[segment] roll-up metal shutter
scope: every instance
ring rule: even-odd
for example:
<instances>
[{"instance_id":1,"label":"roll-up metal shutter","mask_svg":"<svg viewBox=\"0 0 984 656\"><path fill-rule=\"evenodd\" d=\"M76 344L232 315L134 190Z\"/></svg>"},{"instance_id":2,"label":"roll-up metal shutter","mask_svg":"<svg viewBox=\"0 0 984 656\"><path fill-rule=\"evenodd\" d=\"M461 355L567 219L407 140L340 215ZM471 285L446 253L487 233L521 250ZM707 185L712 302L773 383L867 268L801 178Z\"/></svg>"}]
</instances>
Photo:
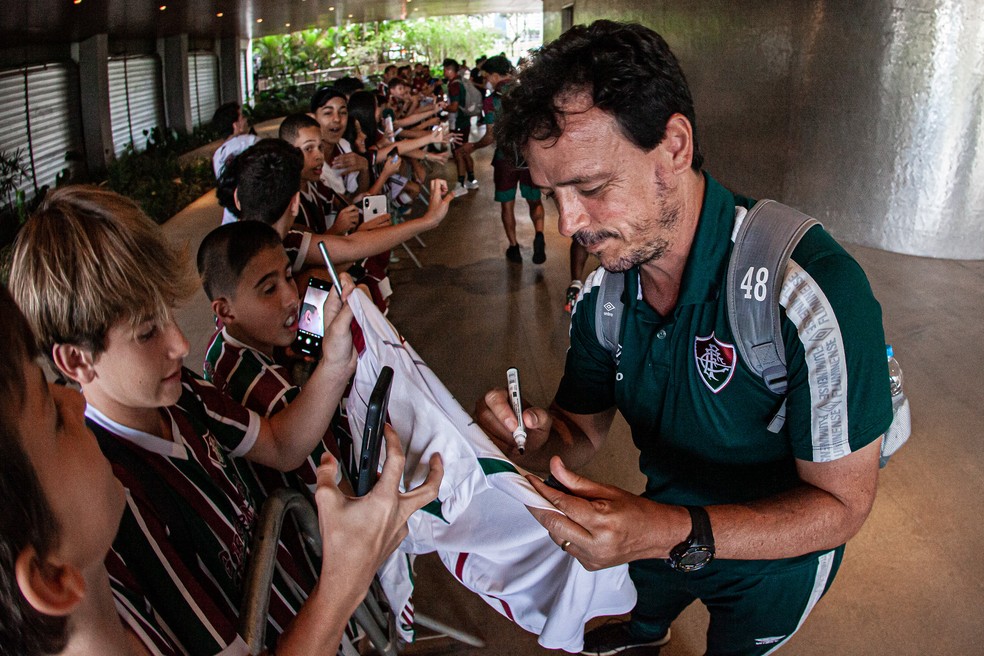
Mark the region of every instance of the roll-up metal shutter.
<instances>
[{"instance_id":1,"label":"roll-up metal shutter","mask_svg":"<svg viewBox=\"0 0 984 656\"><path fill-rule=\"evenodd\" d=\"M127 145L132 142L137 151L145 150L147 139L143 132L165 124L160 61L155 55L110 58L108 63L109 77L109 93L114 150L117 156L121 154Z\"/></svg>"},{"instance_id":2,"label":"roll-up metal shutter","mask_svg":"<svg viewBox=\"0 0 984 656\"><path fill-rule=\"evenodd\" d=\"M194 127L209 122L218 106L219 91L218 86L218 71L217 58L213 52L191 52L189 56L189 82L192 123Z\"/></svg>"},{"instance_id":3,"label":"roll-up metal shutter","mask_svg":"<svg viewBox=\"0 0 984 656\"><path fill-rule=\"evenodd\" d=\"M0 72L0 149L9 153L21 149L21 163L31 176L20 183L19 188L30 194L44 185L54 185L58 174L68 166L66 155L71 151L82 153L80 105L77 67L71 63L52 63Z\"/></svg>"},{"instance_id":4,"label":"roll-up metal shutter","mask_svg":"<svg viewBox=\"0 0 984 656\"><path fill-rule=\"evenodd\" d=\"M240 72L241 92L242 96L240 100L240 104L246 104L250 97L249 78L247 68L249 61L247 50L240 50Z\"/></svg>"}]
</instances>

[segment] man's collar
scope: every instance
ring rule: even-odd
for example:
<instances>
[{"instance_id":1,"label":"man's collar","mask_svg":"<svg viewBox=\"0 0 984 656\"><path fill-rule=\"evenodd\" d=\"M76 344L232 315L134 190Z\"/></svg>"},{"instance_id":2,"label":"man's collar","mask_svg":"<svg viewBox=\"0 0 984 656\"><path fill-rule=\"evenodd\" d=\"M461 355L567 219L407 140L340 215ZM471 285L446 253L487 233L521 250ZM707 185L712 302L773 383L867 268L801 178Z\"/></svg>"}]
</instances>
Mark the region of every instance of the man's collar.
<instances>
[{"instance_id":1,"label":"man's collar","mask_svg":"<svg viewBox=\"0 0 984 656\"><path fill-rule=\"evenodd\" d=\"M675 307L698 304L714 300L718 295L726 267L731 244L730 237L735 214L735 196L704 171L705 187L700 213L693 240L681 280L678 298ZM638 266L632 269L628 288L635 298L629 302L645 303L641 291L640 271Z\"/></svg>"},{"instance_id":2,"label":"man's collar","mask_svg":"<svg viewBox=\"0 0 984 656\"><path fill-rule=\"evenodd\" d=\"M726 266L731 244L730 236L734 220L736 200L733 194L705 172L705 190L700 215L682 279L677 305L690 305L706 302L717 298Z\"/></svg>"}]
</instances>

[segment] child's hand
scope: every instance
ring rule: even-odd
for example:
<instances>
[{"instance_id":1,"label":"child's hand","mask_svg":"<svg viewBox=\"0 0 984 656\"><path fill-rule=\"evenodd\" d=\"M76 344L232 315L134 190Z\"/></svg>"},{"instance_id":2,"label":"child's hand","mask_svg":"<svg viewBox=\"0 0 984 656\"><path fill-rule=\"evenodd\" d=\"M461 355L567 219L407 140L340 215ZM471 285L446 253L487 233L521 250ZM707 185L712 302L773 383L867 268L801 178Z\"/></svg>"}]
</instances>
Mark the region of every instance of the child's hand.
<instances>
[{"instance_id":1,"label":"child's hand","mask_svg":"<svg viewBox=\"0 0 984 656\"><path fill-rule=\"evenodd\" d=\"M401 165L402 161L398 153L394 150L392 155L387 156L382 170L381 177L390 177L398 171Z\"/></svg>"},{"instance_id":2,"label":"child's hand","mask_svg":"<svg viewBox=\"0 0 984 656\"><path fill-rule=\"evenodd\" d=\"M331 168L336 171L344 175L355 172L368 171L368 163L367 159L356 153L352 152L350 153L344 153L338 156L332 161Z\"/></svg>"},{"instance_id":3,"label":"child's hand","mask_svg":"<svg viewBox=\"0 0 984 656\"><path fill-rule=\"evenodd\" d=\"M357 226L359 221L359 213L358 208L354 205L349 205L338 212L334 223L331 228L330 233L342 235L347 233Z\"/></svg>"},{"instance_id":4,"label":"child's hand","mask_svg":"<svg viewBox=\"0 0 984 656\"><path fill-rule=\"evenodd\" d=\"M434 144L448 144L450 140L450 134L441 127L439 125L438 128L432 131L430 135L430 142Z\"/></svg>"},{"instance_id":5,"label":"child's hand","mask_svg":"<svg viewBox=\"0 0 984 656\"><path fill-rule=\"evenodd\" d=\"M352 277L346 272L338 272L339 281L342 283L341 300L343 303L347 302L349 295L355 290L356 286ZM328 316L330 321L334 316L333 314Z\"/></svg>"},{"instance_id":6,"label":"child's hand","mask_svg":"<svg viewBox=\"0 0 984 656\"><path fill-rule=\"evenodd\" d=\"M430 201L428 210L426 214L418 220L428 222L430 228L435 227L441 223L447 214L450 204L454 198L453 194L449 193L447 181L443 179L438 178L430 181Z\"/></svg>"},{"instance_id":7,"label":"child's hand","mask_svg":"<svg viewBox=\"0 0 984 656\"><path fill-rule=\"evenodd\" d=\"M353 144L354 149L359 153L364 154L366 153L366 135L363 130L359 121L356 119L354 122L355 131L356 135Z\"/></svg>"},{"instance_id":8,"label":"child's hand","mask_svg":"<svg viewBox=\"0 0 984 656\"><path fill-rule=\"evenodd\" d=\"M355 284L352 278L347 272L339 271L338 276L342 289L340 294L333 286L324 305L323 312L323 323L326 328L333 321L340 311L350 295L355 288Z\"/></svg>"},{"instance_id":9,"label":"child's hand","mask_svg":"<svg viewBox=\"0 0 984 656\"><path fill-rule=\"evenodd\" d=\"M326 321L324 338L322 344L322 358L319 366L328 367L347 378L353 374L356 368L357 354L352 342L351 324L353 317L352 309L347 303L342 304L337 295L333 291L325 303L325 315ZM355 287L351 277L342 281L343 287L342 298L346 300ZM334 311L334 315L329 324L327 320Z\"/></svg>"},{"instance_id":10,"label":"child's hand","mask_svg":"<svg viewBox=\"0 0 984 656\"><path fill-rule=\"evenodd\" d=\"M397 434L388 424L384 429L386 450L382 473L371 491L363 497L355 498L344 495L335 483L338 462L326 452L318 470L315 497L324 552L333 556L323 559L320 583L342 594L352 591L363 596L377 570L385 559L397 548L408 532L407 523L410 515L437 498L443 474L443 464L438 453L431 458L429 472L424 484L401 494L399 487L405 463L405 457Z\"/></svg>"}]
</instances>

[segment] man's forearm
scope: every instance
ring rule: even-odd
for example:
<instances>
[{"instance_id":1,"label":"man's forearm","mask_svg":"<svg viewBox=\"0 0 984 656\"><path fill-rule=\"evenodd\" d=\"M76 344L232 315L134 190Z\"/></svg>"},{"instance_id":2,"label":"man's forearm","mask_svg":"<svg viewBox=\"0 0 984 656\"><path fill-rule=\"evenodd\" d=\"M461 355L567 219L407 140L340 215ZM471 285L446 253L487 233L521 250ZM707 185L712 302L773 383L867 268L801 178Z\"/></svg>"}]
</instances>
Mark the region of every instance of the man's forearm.
<instances>
[{"instance_id":1,"label":"man's forearm","mask_svg":"<svg viewBox=\"0 0 984 656\"><path fill-rule=\"evenodd\" d=\"M811 479L792 489L766 498L746 503L705 506L709 514L718 558L743 560L788 558L834 548L843 544L857 533L869 514L875 497L878 475L877 461L879 441L840 460L829 463L800 463L801 478ZM681 525L679 507L651 502L647 524L651 544L649 552L641 557L665 558L671 548L686 539L690 529L689 518Z\"/></svg>"},{"instance_id":2,"label":"man's forearm","mask_svg":"<svg viewBox=\"0 0 984 656\"><path fill-rule=\"evenodd\" d=\"M869 515L877 490L880 441L876 440L864 448L841 459L828 463L797 463L804 485L775 496L746 504L712 506L708 508L720 557L741 559L784 558L837 547L855 535Z\"/></svg>"},{"instance_id":3,"label":"man's forearm","mask_svg":"<svg viewBox=\"0 0 984 656\"><path fill-rule=\"evenodd\" d=\"M717 558L740 560L773 560L793 557L834 548L844 543L858 531L869 513L877 480L877 441L873 453L864 449L832 463L825 463L805 468L798 462L803 484L785 492L754 502L704 506L709 516ZM562 511L563 515L548 511L537 511L533 514L559 541L577 535L575 557L591 571L642 559L666 559L673 548L687 539L692 527L690 515L683 506L652 501L620 488L577 477L576 473L561 471L563 481L578 499L545 489L544 496Z\"/></svg>"}]
</instances>

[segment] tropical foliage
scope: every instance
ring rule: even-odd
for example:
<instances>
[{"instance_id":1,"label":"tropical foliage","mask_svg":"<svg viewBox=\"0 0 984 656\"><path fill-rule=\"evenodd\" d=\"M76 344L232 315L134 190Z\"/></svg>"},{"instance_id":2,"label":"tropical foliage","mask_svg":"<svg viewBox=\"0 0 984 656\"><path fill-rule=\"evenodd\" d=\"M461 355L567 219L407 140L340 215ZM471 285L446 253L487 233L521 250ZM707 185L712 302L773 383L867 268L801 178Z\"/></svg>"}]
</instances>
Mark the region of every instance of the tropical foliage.
<instances>
[{"instance_id":1,"label":"tropical foliage","mask_svg":"<svg viewBox=\"0 0 984 656\"><path fill-rule=\"evenodd\" d=\"M474 24L468 16L448 16L400 21L384 21L305 30L283 35L269 36L253 40L254 54L258 62L256 73L259 78L282 80L284 84L296 84L305 73L328 69L351 68L356 74L367 75L389 61L423 61L438 67L445 56L472 61L492 47L494 35Z\"/></svg>"}]
</instances>

